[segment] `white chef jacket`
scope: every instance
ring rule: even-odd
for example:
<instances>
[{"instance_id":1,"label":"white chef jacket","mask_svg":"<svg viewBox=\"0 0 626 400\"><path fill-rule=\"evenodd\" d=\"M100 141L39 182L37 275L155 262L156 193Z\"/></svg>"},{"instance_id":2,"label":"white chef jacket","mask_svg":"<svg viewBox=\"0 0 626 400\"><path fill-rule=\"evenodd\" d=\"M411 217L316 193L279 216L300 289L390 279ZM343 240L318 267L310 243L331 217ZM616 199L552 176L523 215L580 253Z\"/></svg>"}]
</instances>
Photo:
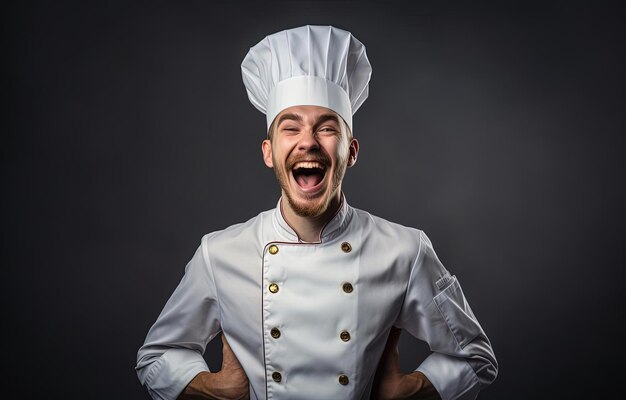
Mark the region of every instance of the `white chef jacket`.
<instances>
[{"instance_id":1,"label":"white chef jacket","mask_svg":"<svg viewBox=\"0 0 626 400\"><path fill-rule=\"evenodd\" d=\"M376 369L390 330L394 325L427 342L433 352L416 368L427 376L444 400L476 398L479 391L496 378L497 364L490 342L474 315L455 276L450 275L438 259L428 238L422 231L396 224L349 206L343 196L340 210L324 228L319 243L304 243L286 222L278 206L247 221L204 236L196 252L185 268L185 274L152 327L138 352L136 369L140 380L154 399L175 399L199 372L209 370L203 357L207 343L222 330L249 379L251 399L368 399Z\"/></svg>"}]
</instances>

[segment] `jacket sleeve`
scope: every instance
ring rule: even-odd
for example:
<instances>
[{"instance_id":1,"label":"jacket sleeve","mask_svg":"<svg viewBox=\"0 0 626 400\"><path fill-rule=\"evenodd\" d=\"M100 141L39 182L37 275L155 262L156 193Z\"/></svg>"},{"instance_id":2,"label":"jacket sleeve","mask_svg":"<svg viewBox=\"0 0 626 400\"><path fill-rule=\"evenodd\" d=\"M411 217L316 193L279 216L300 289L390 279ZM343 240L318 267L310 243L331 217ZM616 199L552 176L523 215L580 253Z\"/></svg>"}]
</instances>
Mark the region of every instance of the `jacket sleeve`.
<instances>
[{"instance_id":1,"label":"jacket sleeve","mask_svg":"<svg viewBox=\"0 0 626 400\"><path fill-rule=\"evenodd\" d=\"M200 372L209 370L203 357L206 346L220 331L220 312L214 279L206 249L207 234L203 239L195 254L186 266L184 276L148 333L144 343L138 351L136 370L139 380L147 389L152 398L165 400L176 399L190 381Z\"/></svg>"},{"instance_id":2,"label":"jacket sleeve","mask_svg":"<svg viewBox=\"0 0 626 400\"><path fill-rule=\"evenodd\" d=\"M417 369L427 376L439 393L443 400L467 400L476 398L480 390L487 386L496 378L498 366L490 341L474 315L455 276L451 276L438 259L430 241L426 235L420 231L420 248L411 273L403 306L395 326L404 329L417 338L426 341L433 353L427 357Z\"/></svg>"}]
</instances>

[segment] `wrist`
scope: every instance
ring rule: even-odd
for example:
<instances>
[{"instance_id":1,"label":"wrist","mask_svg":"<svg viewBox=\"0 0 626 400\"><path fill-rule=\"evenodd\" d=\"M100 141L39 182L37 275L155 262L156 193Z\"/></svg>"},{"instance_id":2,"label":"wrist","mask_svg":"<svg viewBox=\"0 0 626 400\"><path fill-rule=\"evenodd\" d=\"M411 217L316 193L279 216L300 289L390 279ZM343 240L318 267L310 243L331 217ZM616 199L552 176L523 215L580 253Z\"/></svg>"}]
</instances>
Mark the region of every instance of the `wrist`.
<instances>
[{"instance_id":1,"label":"wrist","mask_svg":"<svg viewBox=\"0 0 626 400\"><path fill-rule=\"evenodd\" d=\"M410 400L441 400L441 398L431 382L421 371L415 371L411 373L406 375L405 374L405 378L411 382L408 386L413 388L411 395L407 398Z\"/></svg>"},{"instance_id":2,"label":"wrist","mask_svg":"<svg viewBox=\"0 0 626 400\"><path fill-rule=\"evenodd\" d=\"M197 374L187 385L181 394L177 398L177 400L194 400L205 399L210 398L207 391L211 384L210 381L214 374L207 371L204 371Z\"/></svg>"}]
</instances>

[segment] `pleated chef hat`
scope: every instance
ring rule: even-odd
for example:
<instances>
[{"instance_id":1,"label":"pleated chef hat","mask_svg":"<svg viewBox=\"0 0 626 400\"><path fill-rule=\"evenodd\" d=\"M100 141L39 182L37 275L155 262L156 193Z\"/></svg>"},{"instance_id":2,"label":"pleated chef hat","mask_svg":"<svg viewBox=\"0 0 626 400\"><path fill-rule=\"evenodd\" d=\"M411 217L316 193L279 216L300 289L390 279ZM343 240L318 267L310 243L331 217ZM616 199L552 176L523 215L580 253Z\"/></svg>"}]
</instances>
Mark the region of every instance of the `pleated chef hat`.
<instances>
[{"instance_id":1,"label":"pleated chef hat","mask_svg":"<svg viewBox=\"0 0 626 400\"><path fill-rule=\"evenodd\" d=\"M248 51L241 65L243 81L250 101L260 111L266 114L267 128L281 111L289 107L299 105L313 105L326 107L338 113L352 130L352 116L362 104L368 96L368 86L372 69L366 54L365 46L349 32L332 26L317 26L308 25L281 31L267 36Z\"/></svg>"}]
</instances>

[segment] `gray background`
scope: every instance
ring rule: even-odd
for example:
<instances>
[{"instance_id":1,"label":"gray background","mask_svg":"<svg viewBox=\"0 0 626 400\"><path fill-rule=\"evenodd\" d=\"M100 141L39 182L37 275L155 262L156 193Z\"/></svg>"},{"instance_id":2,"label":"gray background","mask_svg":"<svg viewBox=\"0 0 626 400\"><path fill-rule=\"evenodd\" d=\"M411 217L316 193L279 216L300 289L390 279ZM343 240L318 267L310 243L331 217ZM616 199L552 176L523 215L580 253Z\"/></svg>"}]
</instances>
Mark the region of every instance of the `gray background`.
<instances>
[{"instance_id":1,"label":"gray background","mask_svg":"<svg viewBox=\"0 0 626 400\"><path fill-rule=\"evenodd\" d=\"M262 2L255 5L237 2L61 2L24 2L3 13L5 88L10 100L5 104L2 153L3 363L9 389L13 386L26 398L148 399L134 372L136 351L175 286L203 234L245 220L276 204L279 192L272 172L262 164L260 144L264 136L264 116L247 101L239 66L248 49L269 33L305 24L332 24L350 31L365 44L373 69L369 98L355 115L354 128L361 145L359 163L347 173L344 188L349 203L379 216L426 231L445 266L458 276L475 313L492 341L501 368L499 377L479 398L485 399L602 398L619 384L623 371L624 185L625 15L616 3L549 1L539 3L361 2ZM403 335L401 345L403 369L415 368L427 351L423 344ZM211 365L219 365L219 354L208 357Z\"/></svg>"}]
</instances>

